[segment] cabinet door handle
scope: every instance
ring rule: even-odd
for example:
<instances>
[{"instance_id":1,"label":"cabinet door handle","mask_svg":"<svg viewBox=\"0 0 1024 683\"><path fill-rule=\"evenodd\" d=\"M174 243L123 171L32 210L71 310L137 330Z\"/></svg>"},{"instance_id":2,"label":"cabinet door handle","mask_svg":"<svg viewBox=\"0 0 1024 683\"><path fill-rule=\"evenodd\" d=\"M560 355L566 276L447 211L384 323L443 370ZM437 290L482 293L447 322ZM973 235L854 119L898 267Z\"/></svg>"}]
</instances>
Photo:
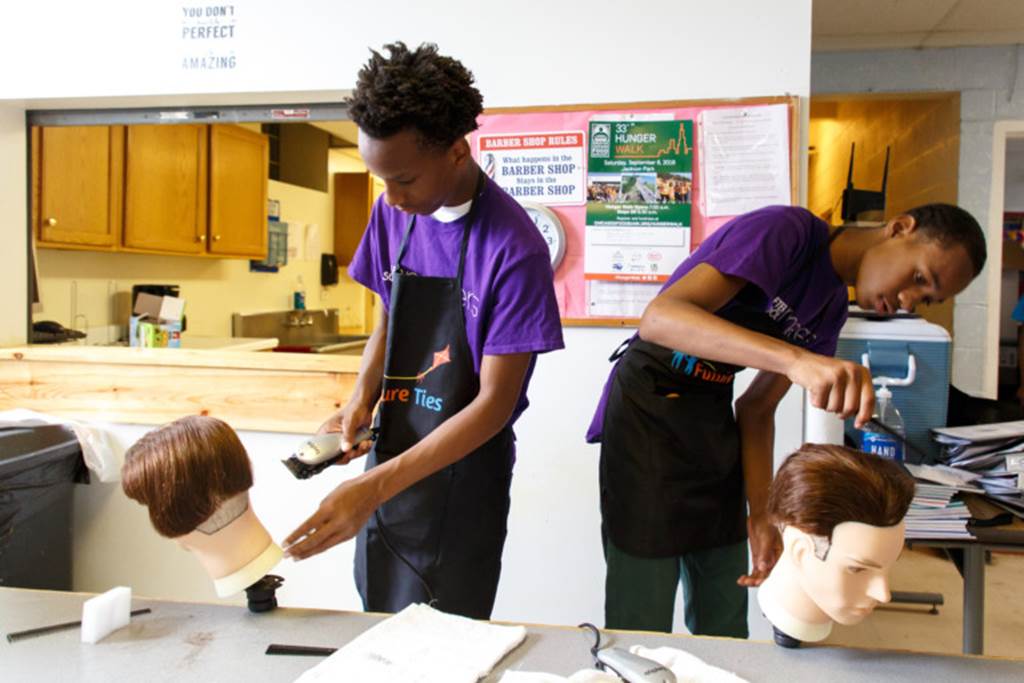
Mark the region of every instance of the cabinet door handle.
<instances>
[{"instance_id":1,"label":"cabinet door handle","mask_svg":"<svg viewBox=\"0 0 1024 683\"><path fill-rule=\"evenodd\" d=\"M44 224L49 227L53 227L57 225L58 222L56 218L52 217L48 217L50 218L45 219Z\"/></svg>"},{"instance_id":2,"label":"cabinet door handle","mask_svg":"<svg viewBox=\"0 0 1024 683\"><path fill-rule=\"evenodd\" d=\"M216 241L220 241L221 239L221 235L214 235L213 240Z\"/></svg>"},{"instance_id":3,"label":"cabinet door handle","mask_svg":"<svg viewBox=\"0 0 1024 683\"><path fill-rule=\"evenodd\" d=\"M196 241L201 243L206 241L206 236L204 235L197 235L195 239Z\"/></svg>"}]
</instances>

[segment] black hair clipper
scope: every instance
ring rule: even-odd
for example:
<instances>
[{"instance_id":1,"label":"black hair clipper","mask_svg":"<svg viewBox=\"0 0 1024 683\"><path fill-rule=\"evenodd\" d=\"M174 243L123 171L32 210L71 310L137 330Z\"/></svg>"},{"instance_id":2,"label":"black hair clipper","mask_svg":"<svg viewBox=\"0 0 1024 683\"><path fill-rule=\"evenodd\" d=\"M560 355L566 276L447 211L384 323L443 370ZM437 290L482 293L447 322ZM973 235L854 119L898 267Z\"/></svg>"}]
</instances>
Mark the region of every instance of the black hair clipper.
<instances>
[{"instance_id":1,"label":"black hair clipper","mask_svg":"<svg viewBox=\"0 0 1024 683\"><path fill-rule=\"evenodd\" d=\"M342 434L338 432L330 432L314 436L302 444L294 454L281 462L299 479L307 479L319 473L342 458L348 452L342 450ZM365 428L356 433L353 442L353 446L365 441L377 439L377 433L376 429Z\"/></svg>"}]
</instances>

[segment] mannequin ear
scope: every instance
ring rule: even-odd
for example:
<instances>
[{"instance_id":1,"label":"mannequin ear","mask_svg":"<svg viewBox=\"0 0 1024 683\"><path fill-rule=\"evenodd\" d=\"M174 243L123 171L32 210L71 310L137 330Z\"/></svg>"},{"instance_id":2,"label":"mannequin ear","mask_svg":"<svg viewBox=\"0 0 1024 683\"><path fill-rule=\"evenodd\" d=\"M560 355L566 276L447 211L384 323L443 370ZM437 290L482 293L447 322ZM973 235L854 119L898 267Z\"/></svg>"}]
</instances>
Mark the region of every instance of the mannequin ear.
<instances>
[{"instance_id":1,"label":"mannequin ear","mask_svg":"<svg viewBox=\"0 0 1024 683\"><path fill-rule=\"evenodd\" d=\"M791 530L792 535L790 548L789 552L791 556L793 563L798 566L803 566L805 562L811 559L816 559L814 552L814 544L812 539L809 534L801 530L790 527L786 530Z\"/></svg>"}]
</instances>

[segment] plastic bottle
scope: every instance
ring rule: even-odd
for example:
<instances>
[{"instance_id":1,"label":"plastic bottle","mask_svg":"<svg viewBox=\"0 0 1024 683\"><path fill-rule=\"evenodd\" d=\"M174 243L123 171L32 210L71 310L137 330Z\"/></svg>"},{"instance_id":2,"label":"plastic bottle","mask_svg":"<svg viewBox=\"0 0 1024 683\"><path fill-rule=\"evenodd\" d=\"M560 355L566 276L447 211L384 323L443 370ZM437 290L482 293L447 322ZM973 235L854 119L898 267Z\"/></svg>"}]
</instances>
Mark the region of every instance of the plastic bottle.
<instances>
[{"instance_id":1,"label":"plastic bottle","mask_svg":"<svg viewBox=\"0 0 1024 683\"><path fill-rule=\"evenodd\" d=\"M301 274L297 276L295 288L293 295L293 306L294 310L304 310L306 307L306 294L302 276Z\"/></svg>"},{"instance_id":2,"label":"plastic bottle","mask_svg":"<svg viewBox=\"0 0 1024 683\"><path fill-rule=\"evenodd\" d=\"M862 430L861 439L861 450L898 461L904 461L904 444L906 432L903 419L893 401L891 390L886 386L882 386L876 393L876 408L871 421L879 423L888 428L892 433L883 430L870 423Z\"/></svg>"}]
</instances>

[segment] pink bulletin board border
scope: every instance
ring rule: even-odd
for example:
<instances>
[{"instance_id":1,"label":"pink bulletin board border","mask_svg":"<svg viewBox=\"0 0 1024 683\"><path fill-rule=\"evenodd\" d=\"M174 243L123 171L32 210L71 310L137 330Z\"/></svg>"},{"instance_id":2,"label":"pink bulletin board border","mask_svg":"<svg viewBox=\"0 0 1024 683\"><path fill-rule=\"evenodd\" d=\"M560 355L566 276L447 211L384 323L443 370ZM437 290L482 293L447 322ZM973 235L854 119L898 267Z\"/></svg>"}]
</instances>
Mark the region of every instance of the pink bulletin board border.
<instances>
[{"instance_id":1,"label":"pink bulletin board border","mask_svg":"<svg viewBox=\"0 0 1024 683\"><path fill-rule=\"evenodd\" d=\"M590 118L596 114L667 113L678 119L693 119L693 192L691 236L691 251L731 217L727 216L708 218L703 212L698 116L703 111L715 109L765 106L787 104L789 115L791 204L797 201L796 182L798 171L796 161L798 97L783 96L739 99L628 103L609 105L582 105L493 109L485 111L478 120L479 127L469 138L474 157L478 156L478 139L480 135L519 133L548 133L566 131L587 131ZM548 206L561 220L566 233L567 243L565 257L555 273L555 289L563 325L574 326L636 326L639 319L589 316L586 309L586 285L583 274L584 238L586 204L575 206ZM584 133L584 160L587 141Z\"/></svg>"}]
</instances>

